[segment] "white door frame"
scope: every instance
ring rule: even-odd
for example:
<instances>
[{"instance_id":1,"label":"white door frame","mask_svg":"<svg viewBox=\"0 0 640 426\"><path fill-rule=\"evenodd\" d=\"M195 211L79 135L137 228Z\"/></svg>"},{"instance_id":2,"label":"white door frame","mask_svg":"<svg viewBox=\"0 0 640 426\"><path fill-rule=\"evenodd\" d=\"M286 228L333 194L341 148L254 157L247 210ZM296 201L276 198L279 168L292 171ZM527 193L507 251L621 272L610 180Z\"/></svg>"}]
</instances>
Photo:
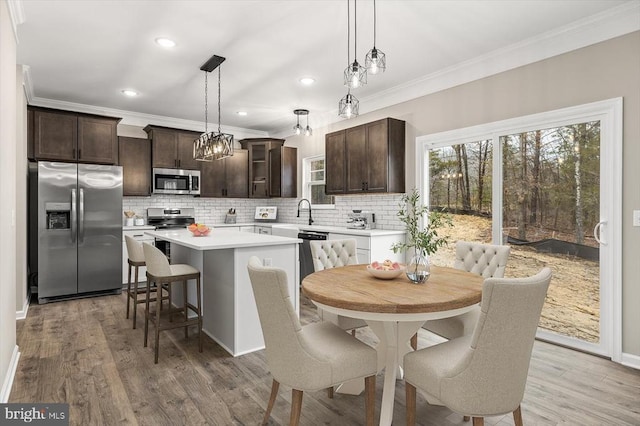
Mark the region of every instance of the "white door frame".
<instances>
[{"instance_id":1,"label":"white door frame","mask_svg":"<svg viewBox=\"0 0 640 426\"><path fill-rule=\"evenodd\" d=\"M429 175L428 153L430 149L489 139L493 141L493 176L502 176L502 153L501 136L592 121L600 121L600 220L606 223L601 228L602 242L600 250L600 342L596 344L538 329L537 338L573 347L577 349L609 357L616 362L621 362L622 352L622 279L621 274L622 260L622 139L623 101L621 97L607 100L454 130L416 137L416 187L424 200L429 200L429 186L424 184ZM494 242L502 242L502 179L492 179L492 203L493 217L492 236Z\"/></svg>"}]
</instances>

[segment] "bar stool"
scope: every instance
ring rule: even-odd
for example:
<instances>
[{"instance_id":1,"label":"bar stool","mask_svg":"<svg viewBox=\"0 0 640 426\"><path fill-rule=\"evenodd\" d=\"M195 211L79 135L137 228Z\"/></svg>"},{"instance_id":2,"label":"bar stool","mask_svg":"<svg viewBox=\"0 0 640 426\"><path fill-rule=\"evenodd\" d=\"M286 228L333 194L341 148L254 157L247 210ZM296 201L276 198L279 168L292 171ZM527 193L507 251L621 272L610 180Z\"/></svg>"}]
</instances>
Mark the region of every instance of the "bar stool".
<instances>
[{"instance_id":1,"label":"bar stool","mask_svg":"<svg viewBox=\"0 0 640 426\"><path fill-rule=\"evenodd\" d=\"M137 305L141 303L145 303L145 297L138 299L139 289L139 268L146 266L142 243L129 236L125 236L125 240L128 254L128 271L127 294L127 303L126 318L129 318L131 300L133 303L133 329L136 329L136 325ZM157 288L154 287L149 290L156 293L156 297L150 299L150 301L156 301L157 295ZM163 296L161 291L161 303L165 300L169 300L169 295ZM131 281L132 268L134 272L134 282Z\"/></svg>"},{"instance_id":2,"label":"bar stool","mask_svg":"<svg viewBox=\"0 0 640 426\"><path fill-rule=\"evenodd\" d=\"M199 352L202 352L203 343L202 326L200 277L200 271L190 265L182 264L171 265L165 255L157 248L147 243L143 243L143 248L147 269L147 285L145 317L144 347L147 347L149 319L155 324L155 358L154 363L158 364L159 350L159 332L163 330L184 327L185 338L188 338L188 326L197 325L199 341ZM155 312L150 312L149 308L150 296L150 284L155 283L158 288L166 284L171 295L170 287L175 283L182 283L183 293L183 307L173 307L169 300L169 308L161 310L157 305ZM188 280L196 280L196 287L197 307L188 302ZM184 321L173 321L173 316L177 313L184 314ZM197 315L193 318L189 319L189 309ZM168 317L169 321L161 321L161 314Z\"/></svg>"}]
</instances>

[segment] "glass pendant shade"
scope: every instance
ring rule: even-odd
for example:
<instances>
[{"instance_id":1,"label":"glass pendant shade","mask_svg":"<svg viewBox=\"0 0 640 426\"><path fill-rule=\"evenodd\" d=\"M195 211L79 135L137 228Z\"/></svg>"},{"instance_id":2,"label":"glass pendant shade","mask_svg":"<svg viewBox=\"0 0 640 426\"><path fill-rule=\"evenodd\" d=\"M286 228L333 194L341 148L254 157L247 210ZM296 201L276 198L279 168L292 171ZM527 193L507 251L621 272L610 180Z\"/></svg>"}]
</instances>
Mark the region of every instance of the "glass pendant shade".
<instances>
[{"instance_id":1,"label":"glass pendant shade","mask_svg":"<svg viewBox=\"0 0 640 426\"><path fill-rule=\"evenodd\" d=\"M295 135L300 135L302 132L302 126L301 128L300 124L297 124L293 127Z\"/></svg>"},{"instance_id":2,"label":"glass pendant shade","mask_svg":"<svg viewBox=\"0 0 640 426\"><path fill-rule=\"evenodd\" d=\"M377 74L386 71L386 59L385 54L374 46L367 54L365 60L365 66L367 71L372 74Z\"/></svg>"},{"instance_id":3,"label":"glass pendant shade","mask_svg":"<svg viewBox=\"0 0 640 426\"><path fill-rule=\"evenodd\" d=\"M350 89L355 89L361 87L367 83L367 70L359 64L357 60L353 60L355 61L347 67L344 72L344 85Z\"/></svg>"},{"instance_id":4,"label":"glass pendant shade","mask_svg":"<svg viewBox=\"0 0 640 426\"><path fill-rule=\"evenodd\" d=\"M297 123L293 128L295 135L299 135L303 133L303 131L306 136L310 136L312 131L310 127L309 126L309 121L308 117L309 113L309 110L303 109L296 109L292 112L297 116ZM306 128L304 128L300 125L299 120L300 115L303 115L307 117L307 123Z\"/></svg>"},{"instance_id":5,"label":"glass pendant shade","mask_svg":"<svg viewBox=\"0 0 640 426\"><path fill-rule=\"evenodd\" d=\"M339 101L339 116L347 119L358 116L359 112L359 103L358 99L354 96L349 93Z\"/></svg>"},{"instance_id":6,"label":"glass pendant shade","mask_svg":"<svg viewBox=\"0 0 640 426\"><path fill-rule=\"evenodd\" d=\"M312 129L307 125L305 129L305 136L311 136L312 134Z\"/></svg>"}]
</instances>

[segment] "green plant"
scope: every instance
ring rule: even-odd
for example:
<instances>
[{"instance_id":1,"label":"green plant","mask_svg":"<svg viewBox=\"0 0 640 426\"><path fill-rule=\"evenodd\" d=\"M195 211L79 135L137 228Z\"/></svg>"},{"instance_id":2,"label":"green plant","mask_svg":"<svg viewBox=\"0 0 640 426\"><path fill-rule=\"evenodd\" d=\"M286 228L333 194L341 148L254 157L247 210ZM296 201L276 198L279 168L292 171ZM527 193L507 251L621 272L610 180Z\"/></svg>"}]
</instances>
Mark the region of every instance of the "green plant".
<instances>
[{"instance_id":1,"label":"green plant","mask_svg":"<svg viewBox=\"0 0 640 426\"><path fill-rule=\"evenodd\" d=\"M420 203L420 196L416 188L409 194L405 194L401 197L400 209L397 214L400 221L405 224L407 235L406 241L401 243L394 243L391 247L394 253L405 251L414 247L416 254L429 255L434 254L439 248L448 244L448 237L439 235L438 230L446 226L449 227L453 226L451 215L443 212L431 211L424 205ZM420 222L426 216L422 230Z\"/></svg>"}]
</instances>

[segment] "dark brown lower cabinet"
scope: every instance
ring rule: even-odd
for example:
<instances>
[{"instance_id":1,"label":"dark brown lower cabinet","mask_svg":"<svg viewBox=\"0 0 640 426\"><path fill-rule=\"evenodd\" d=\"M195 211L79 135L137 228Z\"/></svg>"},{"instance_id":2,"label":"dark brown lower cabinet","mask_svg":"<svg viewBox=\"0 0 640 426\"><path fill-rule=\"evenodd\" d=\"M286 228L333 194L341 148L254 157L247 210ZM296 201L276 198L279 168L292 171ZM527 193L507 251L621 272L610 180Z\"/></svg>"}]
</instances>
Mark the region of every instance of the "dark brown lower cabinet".
<instances>
[{"instance_id":1,"label":"dark brown lower cabinet","mask_svg":"<svg viewBox=\"0 0 640 426\"><path fill-rule=\"evenodd\" d=\"M151 194L151 142L146 138L118 137L120 160L119 164L123 167L123 196L147 196Z\"/></svg>"}]
</instances>

